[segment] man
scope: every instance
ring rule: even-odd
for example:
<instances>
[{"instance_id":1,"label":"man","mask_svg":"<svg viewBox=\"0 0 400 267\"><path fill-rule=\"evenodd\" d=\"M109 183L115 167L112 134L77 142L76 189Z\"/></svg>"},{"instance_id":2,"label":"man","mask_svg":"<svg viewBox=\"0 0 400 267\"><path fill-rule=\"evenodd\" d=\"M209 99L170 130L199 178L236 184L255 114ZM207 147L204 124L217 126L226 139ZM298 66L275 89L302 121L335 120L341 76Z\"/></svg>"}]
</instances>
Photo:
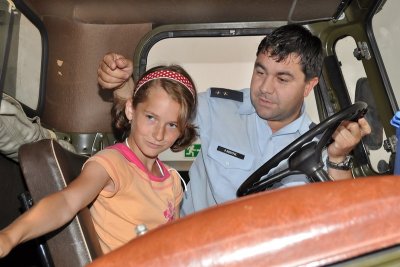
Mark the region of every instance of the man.
<instances>
[{"instance_id":1,"label":"man","mask_svg":"<svg viewBox=\"0 0 400 267\"><path fill-rule=\"evenodd\" d=\"M304 100L318 82L323 60L321 41L300 25L285 25L268 34L261 42L258 48L250 88L236 91L226 89L212 88L199 95L198 112L196 119L202 146L201 151L190 168L188 190L183 201L182 214L186 215L235 198L237 189L256 169L297 138L309 130L312 122L305 111ZM336 180L350 178L350 169L343 165L351 151L365 134L369 134L371 130L365 118L356 122L343 122L332 136L334 142L329 145L327 152L329 163L328 174ZM117 98L129 98L134 85L131 76L133 68L133 63L117 54L107 54L100 64L98 71L98 80L101 87L110 89L119 88L114 92ZM288 176L275 186L288 186L307 183L307 179L304 175ZM287 166L287 162L282 162L272 173Z\"/></svg>"}]
</instances>

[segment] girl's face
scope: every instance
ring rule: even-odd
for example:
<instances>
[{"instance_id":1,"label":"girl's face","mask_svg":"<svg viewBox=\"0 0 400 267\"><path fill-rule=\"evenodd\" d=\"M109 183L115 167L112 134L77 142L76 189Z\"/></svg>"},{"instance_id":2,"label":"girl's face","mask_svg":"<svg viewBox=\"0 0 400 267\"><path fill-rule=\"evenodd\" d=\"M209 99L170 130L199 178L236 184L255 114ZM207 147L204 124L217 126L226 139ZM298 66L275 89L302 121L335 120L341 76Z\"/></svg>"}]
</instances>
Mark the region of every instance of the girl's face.
<instances>
[{"instance_id":1,"label":"girl's face","mask_svg":"<svg viewBox=\"0 0 400 267\"><path fill-rule=\"evenodd\" d=\"M156 84L149 88L147 100L137 105L135 109L133 108L131 103L127 103L127 117L131 120L131 133L128 139L132 149L142 162L149 158L154 159L162 152L170 148L180 136L181 132L178 128L178 118L181 108L180 104L171 98L157 82Z\"/></svg>"}]
</instances>

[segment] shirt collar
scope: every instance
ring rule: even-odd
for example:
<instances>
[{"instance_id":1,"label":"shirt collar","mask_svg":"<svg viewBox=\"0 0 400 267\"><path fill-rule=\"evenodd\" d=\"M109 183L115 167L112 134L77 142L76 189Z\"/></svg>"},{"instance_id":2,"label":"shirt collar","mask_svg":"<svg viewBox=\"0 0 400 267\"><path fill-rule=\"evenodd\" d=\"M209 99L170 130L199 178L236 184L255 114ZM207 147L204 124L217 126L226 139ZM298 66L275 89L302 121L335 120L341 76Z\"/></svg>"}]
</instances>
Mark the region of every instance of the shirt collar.
<instances>
[{"instance_id":1,"label":"shirt collar","mask_svg":"<svg viewBox=\"0 0 400 267\"><path fill-rule=\"evenodd\" d=\"M305 111L305 103L303 103L300 116L295 120L279 130L272 135L278 135L291 134L297 132L298 132L301 134L303 134L303 129L304 121L308 119L306 119L307 115Z\"/></svg>"},{"instance_id":2,"label":"shirt collar","mask_svg":"<svg viewBox=\"0 0 400 267\"><path fill-rule=\"evenodd\" d=\"M256 112L254 107L252 104L250 94L250 89L248 88L242 90L243 94L243 101L240 106L239 109L239 114L244 115L248 115L252 114Z\"/></svg>"}]
</instances>

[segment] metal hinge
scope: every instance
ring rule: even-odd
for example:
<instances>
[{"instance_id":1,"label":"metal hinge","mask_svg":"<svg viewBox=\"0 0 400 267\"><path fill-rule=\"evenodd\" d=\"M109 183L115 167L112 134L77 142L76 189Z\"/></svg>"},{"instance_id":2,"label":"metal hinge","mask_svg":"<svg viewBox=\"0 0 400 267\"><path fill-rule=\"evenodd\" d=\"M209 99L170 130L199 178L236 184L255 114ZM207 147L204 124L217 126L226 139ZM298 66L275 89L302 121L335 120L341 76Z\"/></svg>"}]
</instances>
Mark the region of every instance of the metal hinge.
<instances>
[{"instance_id":1,"label":"metal hinge","mask_svg":"<svg viewBox=\"0 0 400 267\"><path fill-rule=\"evenodd\" d=\"M86 155L91 156L106 147L115 144L115 138L113 134L109 133L89 133L91 134L83 133L66 133L56 132L57 139L63 140L72 144L78 154Z\"/></svg>"},{"instance_id":2,"label":"metal hinge","mask_svg":"<svg viewBox=\"0 0 400 267\"><path fill-rule=\"evenodd\" d=\"M389 137L385 140L384 141L383 146L386 151L392 153L396 153L397 138L394 134L393 136Z\"/></svg>"},{"instance_id":3,"label":"metal hinge","mask_svg":"<svg viewBox=\"0 0 400 267\"><path fill-rule=\"evenodd\" d=\"M366 42L357 42L357 48L354 49L353 54L356 58L358 60L366 59L367 60L371 59L371 55L369 50L368 45Z\"/></svg>"}]
</instances>

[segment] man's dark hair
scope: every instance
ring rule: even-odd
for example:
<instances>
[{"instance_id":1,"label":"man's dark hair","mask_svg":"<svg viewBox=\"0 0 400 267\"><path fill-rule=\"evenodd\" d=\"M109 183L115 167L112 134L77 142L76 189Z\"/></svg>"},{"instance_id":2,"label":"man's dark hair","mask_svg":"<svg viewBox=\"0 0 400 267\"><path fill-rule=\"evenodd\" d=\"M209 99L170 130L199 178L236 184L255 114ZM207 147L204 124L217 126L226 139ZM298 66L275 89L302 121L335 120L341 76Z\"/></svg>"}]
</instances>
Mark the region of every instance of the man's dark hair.
<instances>
[{"instance_id":1,"label":"man's dark hair","mask_svg":"<svg viewBox=\"0 0 400 267\"><path fill-rule=\"evenodd\" d=\"M291 24L289 25L285 25L275 29L264 38L259 45L257 52L257 54L268 52L275 60L279 62L286 59L290 54L294 53L300 56L302 69L306 77L306 81L314 77L320 77L323 61L322 44L320 39L312 34L309 30L300 25Z\"/></svg>"}]
</instances>

